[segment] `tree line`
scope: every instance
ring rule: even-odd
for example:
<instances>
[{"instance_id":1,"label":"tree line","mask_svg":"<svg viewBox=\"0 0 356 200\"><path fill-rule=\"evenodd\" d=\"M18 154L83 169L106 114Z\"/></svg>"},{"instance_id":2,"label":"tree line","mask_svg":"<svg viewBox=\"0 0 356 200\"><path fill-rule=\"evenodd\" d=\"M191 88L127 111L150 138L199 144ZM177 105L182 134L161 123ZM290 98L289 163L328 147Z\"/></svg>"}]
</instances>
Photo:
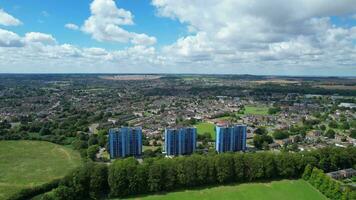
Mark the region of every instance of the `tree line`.
<instances>
[{"instance_id":1,"label":"tree line","mask_svg":"<svg viewBox=\"0 0 356 200\"><path fill-rule=\"evenodd\" d=\"M356 199L356 191L351 188L347 186L342 186L339 182L328 176L322 171L324 170L319 169L316 167L312 167L311 165L307 165L304 172L302 176L303 179L307 181L313 186L317 189L323 194L330 199L340 200L338 199L347 200L351 200Z\"/></svg>"},{"instance_id":2,"label":"tree line","mask_svg":"<svg viewBox=\"0 0 356 200\"><path fill-rule=\"evenodd\" d=\"M119 159L113 162L110 166L89 161L64 179L57 188L43 196L41 200L65 200L98 199L102 197L124 197L164 191L169 191L207 185L218 185L230 183L239 183L263 180L284 179L292 179L301 177L305 168L308 164L313 167L317 167L326 171L330 171L352 167L356 165L356 147L345 148L329 147L309 152L289 153L275 153L269 152L247 153L234 153L195 155L183 157L170 158L149 158L140 163L135 158Z\"/></svg>"}]
</instances>

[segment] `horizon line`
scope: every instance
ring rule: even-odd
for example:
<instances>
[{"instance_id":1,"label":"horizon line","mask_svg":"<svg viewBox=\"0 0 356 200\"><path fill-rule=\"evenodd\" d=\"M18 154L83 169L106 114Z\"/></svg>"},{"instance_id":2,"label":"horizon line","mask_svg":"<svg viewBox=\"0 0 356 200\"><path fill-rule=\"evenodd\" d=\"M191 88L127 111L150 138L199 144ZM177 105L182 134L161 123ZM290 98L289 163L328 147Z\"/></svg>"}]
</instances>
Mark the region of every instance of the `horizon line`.
<instances>
[{"instance_id":1,"label":"horizon line","mask_svg":"<svg viewBox=\"0 0 356 200\"><path fill-rule=\"evenodd\" d=\"M170 73L108 73L92 72L94 73L82 72L78 73L72 72L65 73L49 72L42 73L34 72L15 73L9 72L11 73L0 72L0 75L163 75L167 76L172 75L182 75L203 76L246 76L267 77L296 77L300 78L304 77L313 78L356 78L356 76L339 75L335 76L329 75L285 75L269 74L271 75L263 74L259 75L253 74L243 74L221 73Z\"/></svg>"}]
</instances>

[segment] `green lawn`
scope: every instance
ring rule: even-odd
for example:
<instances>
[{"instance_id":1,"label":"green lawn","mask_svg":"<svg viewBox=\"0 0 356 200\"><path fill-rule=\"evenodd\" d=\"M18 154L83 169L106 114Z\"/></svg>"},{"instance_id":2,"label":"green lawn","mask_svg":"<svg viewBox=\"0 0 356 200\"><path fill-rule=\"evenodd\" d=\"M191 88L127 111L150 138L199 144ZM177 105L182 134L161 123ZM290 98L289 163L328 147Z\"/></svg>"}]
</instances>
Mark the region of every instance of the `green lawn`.
<instances>
[{"instance_id":1,"label":"green lawn","mask_svg":"<svg viewBox=\"0 0 356 200\"><path fill-rule=\"evenodd\" d=\"M149 150L155 151L156 150L160 147L158 146L143 146L142 149L142 151Z\"/></svg>"},{"instance_id":2,"label":"green lawn","mask_svg":"<svg viewBox=\"0 0 356 200\"><path fill-rule=\"evenodd\" d=\"M254 115L268 115L268 111L269 107L263 106L245 106L245 110L244 114L247 115L247 114Z\"/></svg>"},{"instance_id":3,"label":"green lawn","mask_svg":"<svg viewBox=\"0 0 356 200\"><path fill-rule=\"evenodd\" d=\"M65 175L71 170L80 165L81 161L80 154L71 149L51 143L38 141L0 141L0 199L4 199L24 188L42 184L50 181L54 179L63 177Z\"/></svg>"},{"instance_id":4,"label":"green lawn","mask_svg":"<svg viewBox=\"0 0 356 200\"><path fill-rule=\"evenodd\" d=\"M215 138L215 125L211 123L205 122L201 122L196 125L197 131L198 134L202 134L201 135L205 133L209 133L212 137L214 140Z\"/></svg>"},{"instance_id":5,"label":"green lawn","mask_svg":"<svg viewBox=\"0 0 356 200\"><path fill-rule=\"evenodd\" d=\"M284 180L282 181L276 181L269 183L252 183L230 186L224 186L202 189L190 190L184 191L172 192L165 194L151 195L139 197L130 198L130 200L200 200L288 200L324 200L328 199L306 182L303 180Z\"/></svg>"}]
</instances>

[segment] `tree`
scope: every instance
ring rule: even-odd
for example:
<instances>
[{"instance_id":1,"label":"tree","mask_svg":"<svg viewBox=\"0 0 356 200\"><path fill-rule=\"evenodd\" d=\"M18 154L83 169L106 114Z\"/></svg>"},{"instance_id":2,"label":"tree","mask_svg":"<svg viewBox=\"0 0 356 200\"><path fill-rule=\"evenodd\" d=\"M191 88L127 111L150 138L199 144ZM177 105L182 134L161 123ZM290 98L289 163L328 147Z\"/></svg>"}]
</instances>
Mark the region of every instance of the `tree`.
<instances>
[{"instance_id":1,"label":"tree","mask_svg":"<svg viewBox=\"0 0 356 200\"><path fill-rule=\"evenodd\" d=\"M350 125L352 128L356 128L356 120L352 120L354 121L351 121Z\"/></svg>"},{"instance_id":2,"label":"tree","mask_svg":"<svg viewBox=\"0 0 356 200\"><path fill-rule=\"evenodd\" d=\"M326 133L326 137L331 138L335 138L335 134L336 134L334 130L333 129L329 129Z\"/></svg>"},{"instance_id":3,"label":"tree","mask_svg":"<svg viewBox=\"0 0 356 200\"><path fill-rule=\"evenodd\" d=\"M102 164L95 164L92 171L90 175L90 197L93 199L101 199L99 198L107 193L109 189L108 186L108 181L107 183L108 177L108 169L106 165Z\"/></svg>"},{"instance_id":4,"label":"tree","mask_svg":"<svg viewBox=\"0 0 356 200\"><path fill-rule=\"evenodd\" d=\"M163 183L162 182L164 174L163 167L161 163L159 162L154 162L150 165L148 173L148 188L150 192L154 192L161 191L163 188Z\"/></svg>"},{"instance_id":5,"label":"tree","mask_svg":"<svg viewBox=\"0 0 356 200\"><path fill-rule=\"evenodd\" d=\"M87 157L92 160L95 160L96 156L96 155L98 152L100 148L99 145L93 145L89 147L88 146L87 153Z\"/></svg>"},{"instance_id":6,"label":"tree","mask_svg":"<svg viewBox=\"0 0 356 200\"><path fill-rule=\"evenodd\" d=\"M263 143L267 143L269 144L273 142L273 140L271 136L267 135L255 135L253 138L253 142L255 147L258 149L262 149L263 145Z\"/></svg>"},{"instance_id":7,"label":"tree","mask_svg":"<svg viewBox=\"0 0 356 200\"><path fill-rule=\"evenodd\" d=\"M194 186L197 184L196 169L196 165L197 165L196 161L196 157L189 157L182 159L178 159L177 166L177 179L179 184L183 186Z\"/></svg>"},{"instance_id":8,"label":"tree","mask_svg":"<svg viewBox=\"0 0 356 200\"><path fill-rule=\"evenodd\" d=\"M196 160L196 180L198 185L203 185L207 183L208 171L208 159L205 157L193 155Z\"/></svg>"},{"instance_id":9,"label":"tree","mask_svg":"<svg viewBox=\"0 0 356 200\"><path fill-rule=\"evenodd\" d=\"M356 139L356 129L352 129L350 132L350 137L354 139Z\"/></svg>"},{"instance_id":10,"label":"tree","mask_svg":"<svg viewBox=\"0 0 356 200\"><path fill-rule=\"evenodd\" d=\"M11 124L6 120L2 121L0 121L0 130L3 129L10 129L11 128Z\"/></svg>"},{"instance_id":11,"label":"tree","mask_svg":"<svg viewBox=\"0 0 356 200\"><path fill-rule=\"evenodd\" d=\"M259 135L263 135L267 134L267 129L264 127L258 127L255 131L254 133Z\"/></svg>"},{"instance_id":12,"label":"tree","mask_svg":"<svg viewBox=\"0 0 356 200\"><path fill-rule=\"evenodd\" d=\"M269 146L268 142L264 141L262 145L263 150L269 150Z\"/></svg>"},{"instance_id":13,"label":"tree","mask_svg":"<svg viewBox=\"0 0 356 200\"><path fill-rule=\"evenodd\" d=\"M350 125L346 120L344 123L343 121L341 128L346 130L350 129Z\"/></svg>"},{"instance_id":14,"label":"tree","mask_svg":"<svg viewBox=\"0 0 356 200\"><path fill-rule=\"evenodd\" d=\"M336 121L333 121L329 122L329 127L332 128L337 128L338 126L337 122Z\"/></svg>"},{"instance_id":15,"label":"tree","mask_svg":"<svg viewBox=\"0 0 356 200\"><path fill-rule=\"evenodd\" d=\"M50 135L51 135L51 132L49 128L47 127L42 127L39 133L41 136Z\"/></svg>"},{"instance_id":16,"label":"tree","mask_svg":"<svg viewBox=\"0 0 356 200\"><path fill-rule=\"evenodd\" d=\"M215 160L215 166L217 173L217 181L220 183L224 183L231 182L233 179L233 158L232 154L222 154L221 156L217 156Z\"/></svg>"},{"instance_id":17,"label":"tree","mask_svg":"<svg viewBox=\"0 0 356 200\"><path fill-rule=\"evenodd\" d=\"M137 167L138 163L134 158L126 158L128 159L121 160L117 160L110 166L109 170L109 174L108 181L110 188L110 196L115 197L121 197L126 196L130 194L130 190L129 189L131 185L131 188L134 184L130 182L131 176L135 175L134 174L135 168Z\"/></svg>"},{"instance_id":18,"label":"tree","mask_svg":"<svg viewBox=\"0 0 356 200\"><path fill-rule=\"evenodd\" d=\"M143 151L143 156L144 158L155 157L155 152L151 149L145 149L147 150Z\"/></svg>"},{"instance_id":19,"label":"tree","mask_svg":"<svg viewBox=\"0 0 356 200\"><path fill-rule=\"evenodd\" d=\"M95 134L91 135L90 134L88 142L88 146L90 146L98 144L98 140L97 135L93 135Z\"/></svg>"},{"instance_id":20,"label":"tree","mask_svg":"<svg viewBox=\"0 0 356 200\"><path fill-rule=\"evenodd\" d=\"M271 114L275 114L281 111L281 108L279 107L272 107L274 108L269 108L268 110L268 114L273 115Z\"/></svg>"},{"instance_id":21,"label":"tree","mask_svg":"<svg viewBox=\"0 0 356 200\"><path fill-rule=\"evenodd\" d=\"M293 144L289 146L289 150L291 151L298 152L299 151L298 144L297 143L293 143Z\"/></svg>"},{"instance_id":22,"label":"tree","mask_svg":"<svg viewBox=\"0 0 356 200\"><path fill-rule=\"evenodd\" d=\"M286 131L280 130L275 130L275 132L273 132L273 137L276 139L285 139L289 137L289 135Z\"/></svg>"},{"instance_id":23,"label":"tree","mask_svg":"<svg viewBox=\"0 0 356 200\"><path fill-rule=\"evenodd\" d=\"M327 130L326 129L326 127L323 123L321 126L320 124L320 129L323 131Z\"/></svg>"},{"instance_id":24,"label":"tree","mask_svg":"<svg viewBox=\"0 0 356 200\"><path fill-rule=\"evenodd\" d=\"M98 139L97 137L99 146L104 147L106 146L108 142L107 139L107 135L105 134L98 134Z\"/></svg>"}]
</instances>

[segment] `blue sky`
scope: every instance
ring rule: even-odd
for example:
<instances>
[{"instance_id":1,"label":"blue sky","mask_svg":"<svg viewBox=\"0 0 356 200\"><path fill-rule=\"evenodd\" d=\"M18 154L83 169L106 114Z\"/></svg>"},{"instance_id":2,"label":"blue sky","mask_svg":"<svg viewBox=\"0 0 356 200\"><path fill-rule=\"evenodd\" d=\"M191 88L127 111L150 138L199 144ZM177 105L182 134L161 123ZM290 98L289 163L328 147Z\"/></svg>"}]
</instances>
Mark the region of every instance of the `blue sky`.
<instances>
[{"instance_id":1,"label":"blue sky","mask_svg":"<svg viewBox=\"0 0 356 200\"><path fill-rule=\"evenodd\" d=\"M63 27L66 23L70 22L81 25L90 15L90 11L89 6L92 0L44 0L0 0L0 8L2 8L23 21L23 26L12 27L9 29L21 34L31 31L49 33L53 35L60 43L69 43L87 47L95 46L113 49L119 48L127 46L127 44L120 44L107 42L103 43L92 40L89 35L84 35L79 32L74 32ZM134 16L135 25L126 27L128 31L143 32L160 39L158 46L163 45L167 45L173 43L178 37L187 35L187 30L185 26L177 21L166 18L157 17L154 8L149 0L119 0L121 1L116 1L118 6L132 12Z\"/></svg>"},{"instance_id":2,"label":"blue sky","mask_svg":"<svg viewBox=\"0 0 356 200\"><path fill-rule=\"evenodd\" d=\"M214 73L292 75L356 75L356 1L306 0L292 0L288 2L282 0L250 1L239 0L233 1L209 0L82 0L0 0L0 73L155 73ZM73 28L66 28L66 24L71 24Z\"/></svg>"}]
</instances>

